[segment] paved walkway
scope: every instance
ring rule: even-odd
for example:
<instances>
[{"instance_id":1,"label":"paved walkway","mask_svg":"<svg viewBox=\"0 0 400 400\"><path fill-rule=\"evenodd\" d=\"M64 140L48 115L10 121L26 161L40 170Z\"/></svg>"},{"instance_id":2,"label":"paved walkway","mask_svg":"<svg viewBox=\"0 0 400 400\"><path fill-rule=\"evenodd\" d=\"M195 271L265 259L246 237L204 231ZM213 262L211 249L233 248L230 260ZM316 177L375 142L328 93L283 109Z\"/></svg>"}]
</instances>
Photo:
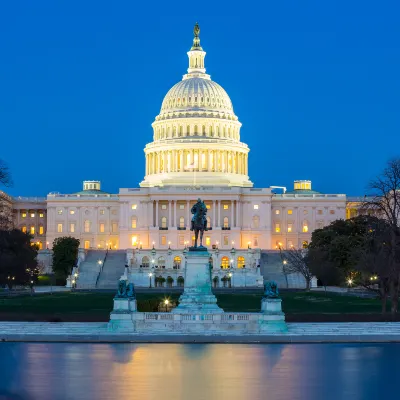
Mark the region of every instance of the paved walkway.
<instances>
[{"instance_id":1,"label":"paved walkway","mask_svg":"<svg viewBox=\"0 0 400 400\"><path fill-rule=\"evenodd\" d=\"M187 343L256 343L337 343L388 342L400 342L400 322L386 323L288 323L288 332L283 334L253 335L203 335L193 334L189 335L173 334L158 334L150 335L107 332L107 323L65 323L35 322L1 322L0 329L0 341L71 342L127 342L174 343L178 342Z\"/></svg>"}]
</instances>

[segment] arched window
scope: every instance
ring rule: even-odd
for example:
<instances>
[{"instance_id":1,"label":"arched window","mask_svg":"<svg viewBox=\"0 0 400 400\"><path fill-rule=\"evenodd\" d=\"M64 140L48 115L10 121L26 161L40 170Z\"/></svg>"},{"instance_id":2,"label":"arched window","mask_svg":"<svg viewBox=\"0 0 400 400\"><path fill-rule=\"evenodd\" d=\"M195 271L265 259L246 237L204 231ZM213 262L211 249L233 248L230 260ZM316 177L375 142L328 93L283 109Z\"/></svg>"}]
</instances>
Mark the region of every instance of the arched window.
<instances>
[{"instance_id":1,"label":"arched window","mask_svg":"<svg viewBox=\"0 0 400 400\"><path fill-rule=\"evenodd\" d=\"M162 217L161 220L161 227L163 228L167 228L167 219L166 217Z\"/></svg>"},{"instance_id":2,"label":"arched window","mask_svg":"<svg viewBox=\"0 0 400 400\"><path fill-rule=\"evenodd\" d=\"M253 216L252 221L253 219L253 228L258 229L259 227L259 222L260 220L259 216Z\"/></svg>"},{"instance_id":3,"label":"arched window","mask_svg":"<svg viewBox=\"0 0 400 400\"><path fill-rule=\"evenodd\" d=\"M237 259L237 267L240 268L244 268L245 266L245 258L243 256L239 256Z\"/></svg>"},{"instance_id":4,"label":"arched window","mask_svg":"<svg viewBox=\"0 0 400 400\"><path fill-rule=\"evenodd\" d=\"M184 228L185 226L185 219L184 217L180 217L179 220L179 226L180 228Z\"/></svg>"},{"instance_id":5,"label":"arched window","mask_svg":"<svg viewBox=\"0 0 400 400\"><path fill-rule=\"evenodd\" d=\"M26 233L27 231L27 227L26 226L22 226L21 230L22 230L23 233Z\"/></svg>"},{"instance_id":6,"label":"arched window","mask_svg":"<svg viewBox=\"0 0 400 400\"><path fill-rule=\"evenodd\" d=\"M229 226L229 219L228 217L224 217L223 220L223 226L224 228L228 228Z\"/></svg>"},{"instance_id":7,"label":"arched window","mask_svg":"<svg viewBox=\"0 0 400 400\"><path fill-rule=\"evenodd\" d=\"M206 217L207 223L207 228L211 228L211 219L208 215L208 217Z\"/></svg>"},{"instance_id":8,"label":"arched window","mask_svg":"<svg viewBox=\"0 0 400 400\"><path fill-rule=\"evenodd\" d=\"M133 216L131 220L131 228L136 229L137 227L137 217L135 216Z\"/></svg>"},{"instance_id":9,"label":"arched window","mask_svg":"<svg viewBox=\"0 0 400 400\"><path fill-rule=\"evenodd\" d=\"M157 264L158 268L165 267L165 258L162 256L160 256L157 261Z\"/></svg>"},{"instance_id":10,"label":"arched window","mask_svg":"<svg viewBox=\"0 0 400 400\"><path fill-rule=\"evenodd\" d=\"M149 259L147 256L144 256L142 259L142 267L145 268L149 268L150 264Z\"/></svg>"},{"instance_id":11,"label":"arched window","mask_svg":"<svg viewBox=\"0 0 400 400\"><path fill-rule=\"evenodd\" d=\"M221 262L221 268L224 269L228 269L230 264L229 258L227 256L223 256L225 257L222 257Z\"/></svg>"},{"instance_id":12,"label":"arched window","mask_svg":"<svg viewBox=\"0 0 400 400\"><path fill-rule=\"evenodd\" d=\"M173 268L176 269L180 269L181 265L181 257L177 256L175 256L173 262Z\"/></svg>"},{"instance_id":13,"label":"arched window","mask_svg":"<svg viewBox=\"0 0 400 400\"><path fill-rule=\"evenodd\" d=\"M85 220L84 223L84 232L86 233L90 232L90 222L89 220Z\"/></svg>"},{"instance_id":14,"label":"arched window","mask_svg":"<svg viewBox=\"0 0 400 400\"><path fill-rule=\"evenodd\" d=\"M303 226L302 231L304 232L308 232L308 223L305 219L303 222Z\"/></svg>"}]
</instances>

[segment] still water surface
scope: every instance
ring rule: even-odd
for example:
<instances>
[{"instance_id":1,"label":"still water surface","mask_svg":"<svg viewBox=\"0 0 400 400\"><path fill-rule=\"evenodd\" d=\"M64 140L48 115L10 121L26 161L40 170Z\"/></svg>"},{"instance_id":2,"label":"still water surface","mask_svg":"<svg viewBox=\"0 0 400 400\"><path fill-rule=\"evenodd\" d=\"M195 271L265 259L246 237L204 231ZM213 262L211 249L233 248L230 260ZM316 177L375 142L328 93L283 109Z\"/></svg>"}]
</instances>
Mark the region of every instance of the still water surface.
<instances>
[{"instance_id":1,"label":"still water surface","mask_svg":"<svg viewBox=\"0 0 400 400\"><path fill-rule=\"evenodd\" d=\"M123 400L127 399L216 400L258 399L269 400L285 399L290 400L326 400L335 399L370 400L388 397L399 398L398 386L400 382L400 344L345 345L341 344L266 345L200 344L96 344L0 343L0 399L48 400L109 399Z\"/></svg>"}]
</instances>

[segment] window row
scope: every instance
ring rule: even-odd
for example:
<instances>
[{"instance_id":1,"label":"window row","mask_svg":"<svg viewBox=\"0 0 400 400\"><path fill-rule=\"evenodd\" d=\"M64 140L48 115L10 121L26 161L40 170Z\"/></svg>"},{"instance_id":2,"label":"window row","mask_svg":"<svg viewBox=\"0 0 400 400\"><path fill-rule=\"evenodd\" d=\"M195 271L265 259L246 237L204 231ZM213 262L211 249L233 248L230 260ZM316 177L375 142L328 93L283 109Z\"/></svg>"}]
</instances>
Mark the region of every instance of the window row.
<instances>
[{"instance_id":1,"label":"window row","mask_svg":"<svg viewBox=\"0 0 400 400\"><path fill-rule=\"evenodd\" d=\"M58 215L62 215L64 214L64 210L62 209L58 209L57 212ZM76 210L71 209L70 211L69 209L69 213L70 215L74 215L76 214ZM99 212L100 215L105 215L105 209L100 209ZM112 215L116 215L117 214L117 210L114 209L110 211ZM85 210L85 215L91 214L89 210Z\"/></svg>"},{"instance_id":2,"label":"window row","mask_svg":"<svg viewBox=\"0 0 400 400\"><path fill-rule=\"evenodd\" d=\"M26 218L28 214L27 212L22 212L21 215L22 218ZM33 218L36 216L36 213L33 212L29 213L29 215L32 219ZM39 212L39 214L38 212L39 218L43 218L44 217L44 213L43 212Z\"/></svg>"},{"instance_id":3,"label":"window row","mask_svg":"<svg viewBox=\"0 0 400 400\"><path fill-rule=\"evenodd\" d=\"M83 226L83 232L86 233L91 233L92 231L91 221L87 220L85 220ZM62 233L65 231L65 227L64 223L57 223L57 233ZM75 233L76 231L76 223L72 222L70 223L69 224L69 232L71 233ZM99 233L106 233L105 229L106 225L105 223L99 223L98 225ZM112 234L113 233L117 233L118 231L118 223L114 222L111 225Z\"/></svg>"},{"instance_id":4,"label":"window row","mask_svg":"<svg viewBox=\"0 0 400 400\"><path fill-rule=\"evenodd\" d=\"M308 221L303 221L302 224L302 232L306 233L307 232L309 231L309 225ZM276 222L274 228L275 233L280 233L282 227L280 222ZM294 232L294 223L287 223L287 232L289 233Z\"/></svg>"},{"instance_id":5,"label":"window row","mask_svg":"<svg viewBox=\"0 0 400 400\"><path fill-rule=\"evenodd\" d=\"M27 233L28 231L31 235L35 235L36 231L36 230L35 226L29 226L31 227L23 226L21 228L22 232ZM39 235L43 235L45 232L44 226L39 226L37 232Z\"/></svg>"},{"instance_id":6,"label":"window row","mask_svg":"<svg viewBox=\"0 0 400 400\"><path fill-rule=\"evenodd\" d=\"M317 215L324 215L324 210L320 209L317 210ZM281 214L281 210L279 209L275 209L274 211L275 215L279 215ZM329 212L330 215L335 215L335 213L336 213L334 209L330 209ZM292 215L293 214L293 210L292 209L288 209L287 212L288 215ZM303 214L305 215L309 214L309 211L307 210L303 210Z\"/></svg>"}]
</instances>

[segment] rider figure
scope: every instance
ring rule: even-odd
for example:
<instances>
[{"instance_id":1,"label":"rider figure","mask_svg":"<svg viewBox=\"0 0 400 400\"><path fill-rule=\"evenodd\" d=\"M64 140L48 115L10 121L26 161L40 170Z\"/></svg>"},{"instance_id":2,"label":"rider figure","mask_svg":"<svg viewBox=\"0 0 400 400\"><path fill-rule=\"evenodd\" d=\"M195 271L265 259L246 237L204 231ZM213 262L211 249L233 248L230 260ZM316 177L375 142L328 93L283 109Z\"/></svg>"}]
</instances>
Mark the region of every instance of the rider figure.
<instances>
[{"instance_id":1,"label":"rider figure","mask_svg":"<svg viewBox=\"0 0 400 400\"><path fill-rule=\"evenodd\" d=\"M198 197L197 203L195 203L191 209L191 214L192 212L193 216L191 220L191 231L194 231L194 225L196 218L198 214L202 215L202 221L204 228L204 230L207 230L207 218L206 220L207 209L205 203L199 198Z\"/></svg>"}]
</instances>

